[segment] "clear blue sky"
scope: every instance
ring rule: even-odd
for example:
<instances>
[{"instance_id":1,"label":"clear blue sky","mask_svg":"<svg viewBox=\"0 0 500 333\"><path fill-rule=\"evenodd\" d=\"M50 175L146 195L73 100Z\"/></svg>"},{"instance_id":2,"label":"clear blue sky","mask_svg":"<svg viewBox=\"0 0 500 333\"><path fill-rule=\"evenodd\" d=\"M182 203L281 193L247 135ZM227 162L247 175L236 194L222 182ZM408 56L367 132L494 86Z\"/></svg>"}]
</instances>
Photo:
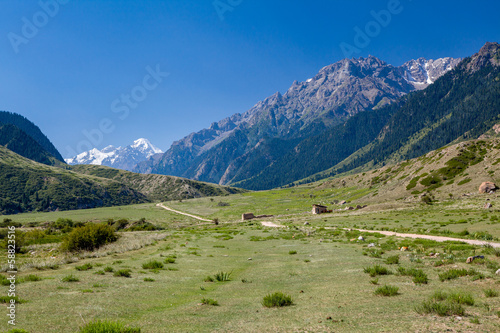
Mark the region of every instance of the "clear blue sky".
<instances>
[{"instance_id":1,"label":"clear blue sky","mask_svg":"<svg viewBox=\"0 0 500 333\"><path fill-rule=\"evenodd\" d=\"M99 148L112 144L116 146L130 144L135 138L146 137L165 151L173 141L234 113L246 111L260 100L278 91L285 92L294 80L305 80L314 75L324 66L345 58L340 45L346 43L355 46L355 26L363 30L374 19L370 12L385 10L393 0L336 1L330 0L303 1L219 0L219 13L211 0L158 0L154 1L102 0L98 1L64 0L56 11L52 0L40 0L46 4L46 14L37 0L0 0L0 109L19 113L36 122L66 158L70 155L66 147L76 150L86 139L82 132L96 130L103 119L108 119L101 137L95 135ZM494 0L477 2L461 1L400 0L400 5L388 24L373 33L368 44L361 47L354 57L373 55L393 65L399 65L412 58L464 57L475 53L487 41L500 41L500 3ZM160 72L169 72L168 77L159 77L160 84L148 77L147 66L154 72L159 65ZM133 91L138 101L132 108L120 99ZM131 110L125 117L124 107ZM144 77L149 90L144 90Z\"/></svg>"}]
</instances>

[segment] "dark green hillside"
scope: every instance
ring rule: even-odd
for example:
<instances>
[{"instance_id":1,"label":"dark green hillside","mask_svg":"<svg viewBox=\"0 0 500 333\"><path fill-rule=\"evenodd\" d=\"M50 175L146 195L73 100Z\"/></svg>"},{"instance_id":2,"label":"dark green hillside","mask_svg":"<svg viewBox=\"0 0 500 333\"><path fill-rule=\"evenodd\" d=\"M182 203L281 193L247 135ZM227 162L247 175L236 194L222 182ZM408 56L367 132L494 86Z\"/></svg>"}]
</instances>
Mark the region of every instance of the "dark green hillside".
<instances>
[{"instance_id":1,"label":"dark green hillside","mask_svg":"<svg viewBox=\"0 0 500 333\"><path fill-rule=\"evenodd\" d=\"M6 124L5 125L0 123L0 144L20 155L37 162L49 165L62 165L63 163L57 159L48 152L37 142L23 131L14 125Z\"/></svg>"},{"instance_id":2,"label":"dark green hillside","mask_svg":"<svg viewBox=\"0 0 500 333\"><path fill-rule=\"evenodd\" d=\"M89 208L140 203L149 201L145 195L119 182L103 178L84 175L62 169L41 164L22 157L3 147L0 147L0 214L11 214L29 211L47 211Z\"/></svg>"},{"instance_id":3,"label":"dark green hillside","mask_svg":"<svg viewBox=\"0 0 500 333\"><path fill-rule=\"evenodd\" d=\"M144 194L151 200L160 200L164 201L198 197L217 196L246 192L245 190L224 186L181 178L177 177L153 174L140 174L122 170L114 169L109 167L92 165L77 165L71 166L71 170L83 174L96 176L101 178L105 178L117 181Z\"/></svg>"},{"instance_id":4,"label":"dark green hillside","mask_svg":"<svg viewBox=\"0 0 500 333\"><path fill-rule=\"evenodd\" d=\"M58 160L64 163L63 158L58 151L50 141L35 124L30 121L21 115L5 111L0 111L0 124L9 124L13 125L17 127L28 135L42 147L50 154Z\"/></svg>"}]
</instances>

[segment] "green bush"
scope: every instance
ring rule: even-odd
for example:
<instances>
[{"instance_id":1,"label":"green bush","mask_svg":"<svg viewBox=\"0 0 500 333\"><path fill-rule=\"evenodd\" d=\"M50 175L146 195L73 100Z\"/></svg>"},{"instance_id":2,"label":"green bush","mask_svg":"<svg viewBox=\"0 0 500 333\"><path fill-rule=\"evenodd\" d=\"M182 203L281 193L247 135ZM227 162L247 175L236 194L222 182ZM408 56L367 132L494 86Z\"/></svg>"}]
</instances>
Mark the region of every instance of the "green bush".
<instances>
[{"instance_id":1,"label":"green bush","mask_svg":"<svg viewBox=\"0 0 500 333\"><path fill-rule=\"evenodd\" d=\"M399 264L399 255L393 255L395 256L390 256L387 258L386 259L386 264Z\"/></svg>"},{"instance_id":2,"label":"green bush","mask_svg":"<svg viewBox=\"0 0 500 333\"><path fill-rule=\"evenodd\" d=\"M485 296L488 297L497 297L499 295L498 291L497 291L493 289L485 289L484 292Z\"/></svg>"},{"instance_id":3,"label":"green bush","mask_svg":"<svg viewBox=\"0 0 500 333\"><path fill-rule=\"evenodd\" d=\"M62 248L64 250L73 252L78 251L91 251L103 245L116 241L118 237L115 233L112 227L104 224L98 224L88 223L83 226L74 229L67 235L63 241Z\"/></svg>"},{"instance_id":4,"label":"green bush","mask_svg":"<svg viewBox=\"0 0 500 333\"><path fill-rule=\"evenodd\" d=\"M374 295L387 296L393 296L398 295L398 292L399 288L394 286L384 285L384 286L377 288L374 293L376 294Z\"/></svg>"},{"instance_id":5,"label":"green bush","mask_svg":"<svg viewBox=\"0 0 500 333\"><path fill-rule=\"evenodd\" d=\"M473 306L475 302L474 299L471 294L460 292L456 292L454 293L450 293L447 298L448 300L453 302L457 304Z\"/></svg>"},{"instance_id":6,"label":"green bush","mask_svg":"<svg viewBox=\"0 0 500 333\"><path fill-rule=\"evenodd\" d=\"M104 269L104 272L111 272L109 273L114 272L114 269L112 267L108 266L107 265Z\"/></svg>"},{"instance_id":7,"label":"green bush","mask_svg":"<svg viewBox=\"0 0 500 333\"><path fill-rule=\"evenodd\" d=\"M404 276L412 276L413 278L413 282L416 284L427 284L428 282L428 277L422 269L409 268L407 269L403 267L399 267L398 270L399 274L403 275Z\"/></svg>"},{"instance_id":8,"label":"green bush","mask_svg":"<svg viewBox=\"0 0 500 333\"><path fill-rule=\"evenodd\" d=\"M113 274L113 276L118 277L125 277L130 278L131 276L131 270L129 269L121 269L117 271Z\"/></svg>"},{"instance_id":9,"label":"green bush","mask_svg":"<svg viewBox=\"0 0 500 333\"><path fill-rule=\"evenodd\" d=\"M158 261L152 260L150 260L142 265L142 268L145 269L161 269L164 267L162 263Z\"/></svg>"},{"instance_id":10,"label":"green bush","mask_svg":"<svg viewBox=\"0 0 500 333\"><path fill-rule=\"evenodd\" d=\"M297 252L296 250L290 250L289 253L290 255L294 255L298 253Z\"/></svg>"},{"instance_id":11,"label":"green bush","mask_svg":"<svg viewBox=\"0 0 500 333\"><path fill-rule=\"evenodd\" d=\"M80 280L77 277L72 274L66 276L61 280L64 282L77 282Z\"/></svg>"},{"instance_id":12,"label":"green bush","mask_svg":"<svg viewBox=\"0 0 500 333\"><path fill-rule=\"evenodd\" d=\"M219 305L218 301L217 301L213 299L207 298L203 298L201 301L201 302L203 305L207 305L218 306Z\"/></svg>"},{"instance_id":13,"label":"green bush","mask_svg":"<svg viewBox=\"0 0 500 333\"><path fill-rule=\"evenodd\" d=\"M74 268L78 271L84 271L92 269L94 267L89 263L87 263L81 266L77 266Z\"/></svg>"},{"instance_id":14,"label":"green bush","mask_svg":"<svg viewBox=\"0 0 500 333\"><path fill-rule=\"evenodd\" d=\"M138 328L127 328L122 324L118 322L104 321L97 320L89 323L84 326L80 328L79 333L140 333L142 329Z\"/></svg>"},{"instance_id":15,"label":"green bush","mask_svg":"<svg viewBox=\"0 0 500 333\"><path fill-rule=\"evenodd\" d=\"M34 282L42 280L42 278L34 274L29 274L31 275L28 275L23 278L22 279L23 282L29 282L27 281Z\"/></svg>"},{"instance_id":16,"label":"green bush","mask_svg":"<svg viewBox=\"0 0 500 333\"><path fill-rule=\"evenodd\" d=\"M393 273L385 267L379 265L375 265L373 266L364 268L364 272L369 274L372 277L374 277L378 275L389 275Z\"/></svg>"},{"instance_id":17,"label":"green bush","mask_svg":"<svg viewBox=\"0 0 500 333\"><path fill-rule=\"evenodd\" d=\"M271 307L280 307L289 306L293 304L293 300L292 300L291 296L285 294L281 292L276 292L272 294L269 294L264 297L262 302L263 306L270 308Z\"/></svg>"},{"instance_id":18,"label":"green bush","mask_svg":"<svg viewBox=\"0 0 500 333\"><path fill-rule=\"evenodd\" d=\"M454 315L459 316L464 316L465 312L464 308L459 304L447 302L444 303L433 300L425 301L420 305L415 307L415 311L420 314L431 314L433 313L439 316L450 316Z\"/></svg>"},{"instance_id":19,"label":"green bush","mask_svg":"<svg viewBox=\"0 0 500 333\"><path fill-rule=\"evenodd\" d=\"M164 260L164 263L168 264L172 264L175 263L176 259L173 257L170 256L168 257Z\"/></svg>"},{"instance_id":20,"label":"green bush","mask_svg":"<svg viewBox=\"0 0 500 333\"><path fill-rule=\"evenodd\" d=\"M230 281L230 277L232 273L230 272L224 272L223 271L216 273L214 276L215 280L219 281L220 282Z\"/></svg>"}]
</instances>

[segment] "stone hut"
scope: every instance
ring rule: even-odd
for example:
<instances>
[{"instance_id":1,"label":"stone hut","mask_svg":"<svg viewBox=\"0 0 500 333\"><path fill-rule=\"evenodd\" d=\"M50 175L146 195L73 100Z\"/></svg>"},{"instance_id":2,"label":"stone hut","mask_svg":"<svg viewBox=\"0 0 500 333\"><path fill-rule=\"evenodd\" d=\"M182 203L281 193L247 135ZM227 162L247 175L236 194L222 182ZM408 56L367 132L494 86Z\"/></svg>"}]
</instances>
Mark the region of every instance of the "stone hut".
<instances>
[{"instance_id":1,"label":"stone hut","mask_svg":"<svg viewBox=\"0 0 500 333\"><path fill-rule=\"evenodd\" d=\"M254 219L255 217L253 213L246 213L242 214L242 221Z\"/></svg>"},{"instance_id":2,"label":"stone hut","mask_svg":"<svg viewBox=\"0 0 500 333\"><path fill-rule=\"evenodd\" d=\"M318 205L314 204L312 208L312 214L318 214L327 213L327 211L328 211L326 206Z\"/></svg>"}]
</instances>

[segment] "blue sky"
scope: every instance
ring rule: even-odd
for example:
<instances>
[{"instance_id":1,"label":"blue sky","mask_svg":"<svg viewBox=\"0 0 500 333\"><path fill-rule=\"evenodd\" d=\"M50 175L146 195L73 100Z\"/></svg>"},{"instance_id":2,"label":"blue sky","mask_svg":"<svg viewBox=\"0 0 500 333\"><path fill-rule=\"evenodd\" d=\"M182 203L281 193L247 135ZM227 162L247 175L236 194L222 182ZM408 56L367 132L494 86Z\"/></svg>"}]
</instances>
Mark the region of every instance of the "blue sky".
<instances>
[{"instance_id":1,"label":"blue sky","mask_svg":"<svg viewBox=\"0 0 500 333\"><path fill-rule=\"evenodd\" d=\"M374 1L330 1L192 0L120 1L116 0L84 1L80 0L0 1L0 109L20 113L36 123L53 142L65 158L94 140L98 149L110 144L117 146L130 144L134 139L145 137L164 150L174 141L232 114L246 111L257 102L278 91L285 92L295 79L301 81L315 75L322 67L345 58L341 46L350 45L357 48L354 57L373 55L393 65L399 65L412 58L465 57L477 52L486 41L500 42L500 2L484 0L480 6L467 1L390 0ZM367 23L370 28L368 39L356 44L356 27L366 33ZM372 12L391 14L377 25Z\"/></svg>"}]
</instances>

